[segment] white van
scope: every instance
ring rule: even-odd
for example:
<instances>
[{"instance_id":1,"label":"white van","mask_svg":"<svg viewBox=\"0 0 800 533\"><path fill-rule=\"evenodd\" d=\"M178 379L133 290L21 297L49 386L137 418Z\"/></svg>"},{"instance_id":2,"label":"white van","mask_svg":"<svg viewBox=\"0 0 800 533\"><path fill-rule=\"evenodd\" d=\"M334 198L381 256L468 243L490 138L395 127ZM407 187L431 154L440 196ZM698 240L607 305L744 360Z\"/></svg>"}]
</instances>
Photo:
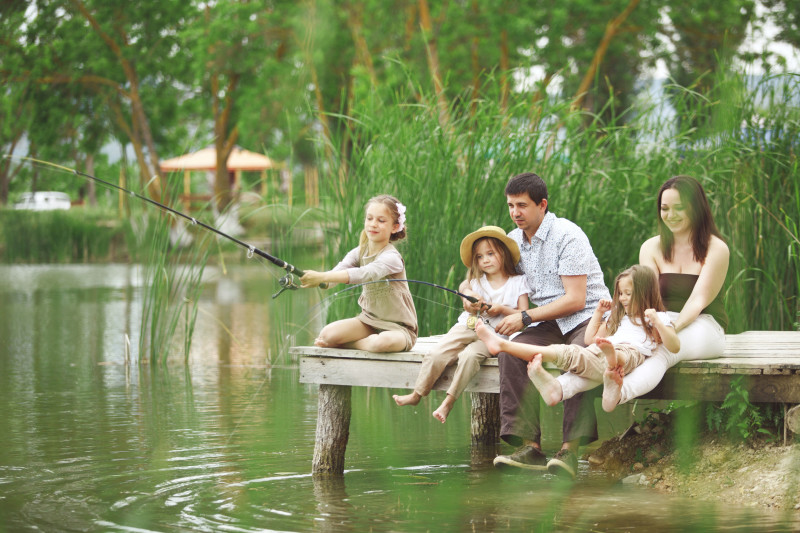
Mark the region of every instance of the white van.
<instances>
[{"instance_id":1,"label":"white van","mask_svg":"<svg viewBox=\"0 0 800 533\"><path fill-rule=\"evenodd\" d=\"M15 209L24 210L33 210L38 211L47 210L70 209L71 203L69 196L66 193L54 191L40 191L33 193L23 193L19 202L13 205Z\"/></svg>"}]
</instances>

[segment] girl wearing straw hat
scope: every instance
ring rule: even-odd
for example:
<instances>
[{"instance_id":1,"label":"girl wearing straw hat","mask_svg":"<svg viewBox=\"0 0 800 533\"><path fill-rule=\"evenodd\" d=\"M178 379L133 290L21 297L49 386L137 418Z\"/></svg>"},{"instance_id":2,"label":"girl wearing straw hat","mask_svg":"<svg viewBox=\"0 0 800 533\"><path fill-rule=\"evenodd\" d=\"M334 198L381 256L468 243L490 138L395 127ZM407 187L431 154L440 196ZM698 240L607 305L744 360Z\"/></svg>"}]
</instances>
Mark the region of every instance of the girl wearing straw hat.
<instances>
[{"instance_id":1,"label":"girl wearing straw hat","mask_svg":"<svg viewBox=\"0 0 800 533\"><path fill-rule=\"evenodd\" d=\"M463 238L460 248L460 255L463 263L468 269L466 280L469 288L462 291L486 304L481 307L484 322L493 327L506 316L528 309L528 286L524 276L517 275L515 268L520 259L520 252L517 243L506 235L504 230L496 226L485 226ZM393 396L398 406L417 405L422 397L427 396L445 369L457 362L457 366L452 382L442 403L433 413L434 417L444 423L454 403L478 371L482 362L491 355L486 346L477 336L474 330L474 317L465 311L458 318L457 322L431 352L424 357L414 389L410 394Z\"/></svg>"}]
</instances>

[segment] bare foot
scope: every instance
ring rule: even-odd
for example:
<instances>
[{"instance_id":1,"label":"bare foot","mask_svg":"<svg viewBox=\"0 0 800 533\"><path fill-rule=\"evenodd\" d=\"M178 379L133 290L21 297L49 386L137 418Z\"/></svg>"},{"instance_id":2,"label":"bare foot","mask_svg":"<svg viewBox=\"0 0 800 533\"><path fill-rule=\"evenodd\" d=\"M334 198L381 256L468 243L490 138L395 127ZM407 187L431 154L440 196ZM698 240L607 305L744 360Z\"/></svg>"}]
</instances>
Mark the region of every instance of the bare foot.
<instances>
[{"instance_id":1,"label":"bare foot","mask_svg":"<svg viewBox=\"0 0 800 533\"><path fill-rule=\"evenodd\" d=\"M317 337L314 342L315 346L322 347L329 347L328 343L324 341L321 337Z\"/></svg>"},{"instance_id":2,"label":"bare foot","mask_svg":"<svg viewBox=\"0 0 800 533\"><path fill-rule=\"evenodd\" d=\"M414 392L406 395L393 395L393 398L398 406L412 405L417 405L422 397L418 393Z\"/></svg>"},{"instance_id":3,"label":"bare foot","mask_svg":"<svg viewBox=\"0 0 800 533\"><path fill-rule=\"evenodd\" d=\"M487 347L488 350L492 355L496 355L503 350L501 344L502 339L496 335L492 329L484 324L480 319L476 324L475 329L477 335L484 343Z\"/></svg>"},{"instance_id":4,"label":"bare foot","mask_svg":"<svg viewBox=\"0 0 800 533\"><path fill-rule=\"evenodd\" d=\"M605 356L607 361L607 367L611 369L621 365L622 363L619 359L616 351L612 342L605 338L599 337L595 339L595 343L601 350Z\"/></svg>"},{"instance_id":5,"label":"bare foot","mask_svg":"<svg viewBox=\"0 0 800 533\"><path fill-rule=\"evenodd\" d=\"M559 382L546 370L542 366L542 355L538 353L528 365L528 375L547 405L554 406L562 400L563 391Z\"/></svg>"},{"instance_id":6,"label":"bare foot","mask_svg":"<svg viewBox=\"0 0 800 533\"><path fill-rule=\"evenodd\" d=\"M621 389L623 382L623 371L621 367L607 369L604 373L603 380L604 387L602 397L602 406L605 412L612 412L620 402L621 396Z\"/></svg>"},{"instance_id":7,"label":"bare foot","mask_svg":"<svg viewBox=\"0 0 800 533\"><path fill-rule=\"evenodd\" d=\"M445 424L445 422L447 417L452 408L455 401L455 398L449 394L448 394L439 407L432 413L433 417Z\"/></svg>"}]
</instances>

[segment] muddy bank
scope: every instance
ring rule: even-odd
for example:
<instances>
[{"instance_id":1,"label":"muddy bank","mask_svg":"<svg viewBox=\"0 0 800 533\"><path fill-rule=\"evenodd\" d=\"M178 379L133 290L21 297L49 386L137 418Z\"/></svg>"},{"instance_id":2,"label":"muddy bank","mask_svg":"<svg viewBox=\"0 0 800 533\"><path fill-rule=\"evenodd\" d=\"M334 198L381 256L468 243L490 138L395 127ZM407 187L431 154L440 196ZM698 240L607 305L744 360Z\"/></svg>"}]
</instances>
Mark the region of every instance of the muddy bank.
<instances>
[{"instance_id":1,"label":"muddy bank","mask_svg":"<svg viewBox=\"0 0 800 533\"><path fill-rule=\"evenodd\" d=\"M636 483L666 493L674 493L690 497L745 506L796 511L800 514L800 445L790 440L785 445L782 437L761 437L742 442L735 442L723 435L706 431L685 431L685 426L676 423L676 416L652 412L644 422L632 426L621 436L608 440L586 457L593 469L625 483ZM693 424L692 428L698 428L701 424Z\"/></svg>"}]
</instances>

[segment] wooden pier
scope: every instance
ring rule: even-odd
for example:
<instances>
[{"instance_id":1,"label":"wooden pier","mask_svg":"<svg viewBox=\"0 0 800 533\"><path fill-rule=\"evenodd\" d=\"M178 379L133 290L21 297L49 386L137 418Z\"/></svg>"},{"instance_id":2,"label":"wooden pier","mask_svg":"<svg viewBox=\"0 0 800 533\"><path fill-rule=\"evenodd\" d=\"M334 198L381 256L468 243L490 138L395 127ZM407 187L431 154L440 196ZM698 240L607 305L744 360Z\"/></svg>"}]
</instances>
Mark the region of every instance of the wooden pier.
<instances>
[{"instance_id":1,"label":"wooden pier","mask_svg":"<svg viewBox=\"0 0 800 533\"><path fill-rule=\"evenodd\" d=\"M290 353L298 356L300 364L300 383L319 384L319 397L315 452L312 470L315 474L343 474L344 458L349 433L351 386L412 389L416 380L422 358L439 340L440 336L419 338L412 351L382 354L353 350L298 346L290 349ZM800 332L766 331L751 331L727 336L726 352L722 358L683 362L669 370L659 386L642 398L648 399L722 401L730 391L730 383L741 375L751 402L800 404ZM479 445L496 443L499 438L499 411L498 407L499 375L496 358L491 358L484 363L465 391L472 393L472 442ZM448 390L455 366L451 366L434 385L434 390Z\"/></svg>"}]
</instances>

